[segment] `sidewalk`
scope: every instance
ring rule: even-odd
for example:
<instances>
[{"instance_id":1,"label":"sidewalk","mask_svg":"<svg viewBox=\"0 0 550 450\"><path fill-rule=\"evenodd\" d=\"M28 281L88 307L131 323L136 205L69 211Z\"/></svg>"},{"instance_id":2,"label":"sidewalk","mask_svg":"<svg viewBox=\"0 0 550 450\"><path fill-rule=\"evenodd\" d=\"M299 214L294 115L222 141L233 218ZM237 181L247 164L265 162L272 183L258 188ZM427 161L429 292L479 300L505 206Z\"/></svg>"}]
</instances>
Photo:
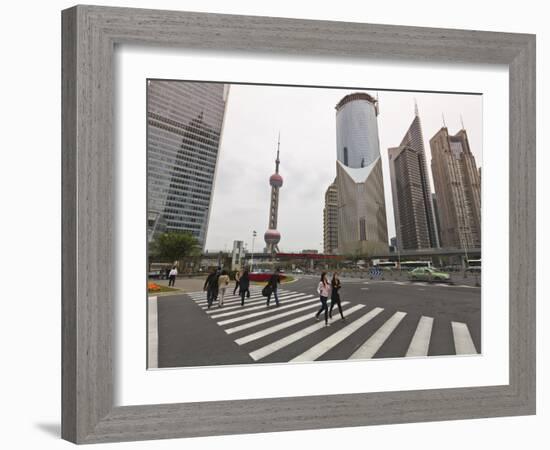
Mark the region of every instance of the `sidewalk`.
<instances>
[{"instance_id":1,"label":"sidewalk","mask_svg":"<svg viewBox=\"0 0 550 450\"><path fill-rule=\"evenodd\" d=\"M179 290L178 292L174 291L172 295L190 292L202 291L206 277L205 277L187 278L177 278L175 282L174 288ZM168 280L150 280L152 279L148 280L162 286L168 286ZM165 296L168 293L164 293Z\"/></svg>"}]
</instances>

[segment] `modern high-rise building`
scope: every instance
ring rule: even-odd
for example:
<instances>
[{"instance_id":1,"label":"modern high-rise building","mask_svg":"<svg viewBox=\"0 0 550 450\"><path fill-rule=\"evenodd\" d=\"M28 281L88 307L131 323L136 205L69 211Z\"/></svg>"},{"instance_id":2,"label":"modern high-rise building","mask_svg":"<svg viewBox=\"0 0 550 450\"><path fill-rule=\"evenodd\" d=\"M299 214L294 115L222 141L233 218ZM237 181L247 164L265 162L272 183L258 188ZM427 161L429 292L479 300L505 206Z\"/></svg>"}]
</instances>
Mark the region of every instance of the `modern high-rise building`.
<instances>
[{"instance_id":1,"label":"modern high-rise building","mask_svg":"<svg viewBox=\"0 0 550 450\"><path fill-rule=\"evenodd\" d=\"M150 242L159 233L170 231L187 231L193 234L203 249L206 241L211 202L226 104L229 86L225 84L176 81L149 80L147 95L147 190L148 238Z\"/></svg>"},{"instance_id":2,"label":"modern high-rise building","mask_svg":"<svg viewBox=\"0 0 550 450\"><path fill-rule=\"evenodd\" d=\"M333 254L337 252L338 246L338 195L336 181L336 179L328 188L325 194L325 206L323 212L323 218L324 254Z\"/></svg>"},{"instance_id":3,"label":"modern high-rise building","mask_svg":"<svg viewBox=\"0 0 550 450\"><path fill-rule=\"evenodd\" d=\"M441 242L441 225L439 217L438 205L437 200L437 195L434 193L432 193L432 201L434 216L436 222L436 226L438 234L438 242L442 243Z\"/></svg>"},{"instance_id":4,"label":"modern high-rise building","mask_svg":"<svg viewBox=\"0 0 550 450\"><path fill-rule=\"evenodd\" d=\"M377 120L378 110L378 101L368 93L359 92L344 96L336 106L337 168L336 186L338 194L338 253L343 254L352 254L371 255L388 251L388 240L385 203Z\"/></svg>"},{"instance_id":5,"label":"modern high-rise building","mask_svg":"<svg viewBox=\"0 0 550 450\"><path fill-rule=\"evenodd\" d=\"M393 207L397 241L397 245L400 250L434 248L439 246L437 230L434 215L425 154L421 124L417 106L415 103L415 116L402 141L398 147L388 149L390 175L392 190Z\"/></svg>"},{"instance_id":6,"label":"modern high-rise building","mask_svg":"<svg viewBox=\"0 0 550 450\"><path fill-rule=\"evenodd\" d=\"M443 127L431 138L430 143L432 158L432 171L437 203L442 247L467 248L476 248L481 246L481 189L479 172L473 155L470 148L466 130L462 129L455 135L449 135L447 127Z\"/></svg>"}]
</instances>

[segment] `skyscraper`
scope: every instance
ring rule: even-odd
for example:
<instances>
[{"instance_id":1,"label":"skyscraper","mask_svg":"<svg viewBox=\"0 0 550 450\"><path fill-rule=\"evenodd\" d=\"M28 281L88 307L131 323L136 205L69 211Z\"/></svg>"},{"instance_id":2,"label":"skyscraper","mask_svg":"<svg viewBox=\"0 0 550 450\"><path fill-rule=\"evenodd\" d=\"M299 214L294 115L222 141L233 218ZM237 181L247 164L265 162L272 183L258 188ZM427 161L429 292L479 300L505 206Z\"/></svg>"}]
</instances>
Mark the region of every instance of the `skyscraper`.
<instances>
[{"instance_id":1,"label":"skyscraper","mask_svg":"<svg viewBox=\"0 0 550 450\"><path fill-rule=\"evenodd\" d=\"M267 252L272 254L279 250L278 246L281 236L277 229L278 215L279 191L283 184L283 179L279 172L279 167L280 161L279 157L280 145L280 137L279 135L277 150L277 156L275 162L276 166L275 173L271 175L269 181L271 188L271 190L268 228L264 235L264 239L266 243Z\"/></svg>"},{"instance_id":2,"label":"skyscraper","mask_svg":"<svg viewBox=\"0 0 550 450\"><path fill-rule=\"evenodd\" d=\"M415 103L415 116L403 139L398 147L388 149L390 174L392 190L394 216L397 238L397 245L401 250L408 249L417 249L438 247L439 243L434 215L430 188L420 119L417 106Z\"/></svg>"},{"instance_id":3,"label":"skyscraper","mask_svg":"<svg viewBox=\"0 0 550 450\"><path fill-rule=\"evenodd\" d=\"M441 227L440 234L443 247L470 248L481 246L481 203L480 178L474 156L471 152L466 131L462 128L456 135L450 135L447 128L443 127L431 138L430 143L432 158L432 171L437 202L438 212Z\"/></svg>"},{"instance_id":4,"label":"skyscraper","mask_svg":"<svg viewBox=\"0 0 550 450\"><path fill-rule=\"evenodd\" d=\"M147 97L147 160L148 238L150 242L159 233L167 231L187 231L193 234L204 249L206 239L213 187L228 90L228 85L213 83L200 83L177 81L149 80Z\"/></svg>"},{"instance_id":5,"label":"skyscraper","mask_svg":"<svg viewBox=\"0 0 550 450\"><path fill-rule=\"evenodd\" d=\"M340 254L360 254L365 255L388 251L388 240L383 180L379 144L377 116L378 112L378 101L367 93L360 92L347 95L336 105L337 164L337 174L336 181L338 196L338 248Z\"/></svg>"},{"instance_id":6,"label":"skyscraper","mask_svg":"<svg viewBox=\"0 0 550 450\"><path fill-rule=\"evenodd\" d=\"M323 218L324 254L331 254L336 253L338 246L338 195L336 181L336 179L328 188L325 194L325 206L323 212Z\"/></svg>"}]
</instances>

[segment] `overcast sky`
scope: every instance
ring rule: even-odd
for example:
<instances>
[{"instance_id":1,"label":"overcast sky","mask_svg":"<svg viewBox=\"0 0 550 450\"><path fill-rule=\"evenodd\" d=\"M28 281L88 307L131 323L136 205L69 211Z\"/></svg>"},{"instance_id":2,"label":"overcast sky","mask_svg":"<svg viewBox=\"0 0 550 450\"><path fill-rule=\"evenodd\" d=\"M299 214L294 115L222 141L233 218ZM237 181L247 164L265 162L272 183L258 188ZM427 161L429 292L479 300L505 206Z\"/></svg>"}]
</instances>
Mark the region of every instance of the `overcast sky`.
<instances>
[{"instance_id":1,"label":"overcast sky","mask_svg":"<svg viewBox=\"0 0 550 450\"><path fill-rule=\"evenodd\" d=\"M269 177L274 172L278 133L281 132L280 159L280 173L284 180L279 200L278 229L282 236L279 246L282 252L300 251L304 249L322 249L324 193L336 175L336 133L335 106L342 97L358 90L248 85L231 85L223 130L206 245L208 251L231 249L234 240L242 240L252 250L252 231L258 231L253 250L259 251L265 246L263 235L267 228L270 191ZM395 231L387 148L398 146L414 117L414 100L418 103L431 185L433 193L429 140L443 125L443 114L451 135L460 130L462 117L478 167L482 166L482 95L418 93L368 90L371 95L378 95L380 112L378 122L385 191L388 237L395 236Z\"/></svg>"}]
</instances>

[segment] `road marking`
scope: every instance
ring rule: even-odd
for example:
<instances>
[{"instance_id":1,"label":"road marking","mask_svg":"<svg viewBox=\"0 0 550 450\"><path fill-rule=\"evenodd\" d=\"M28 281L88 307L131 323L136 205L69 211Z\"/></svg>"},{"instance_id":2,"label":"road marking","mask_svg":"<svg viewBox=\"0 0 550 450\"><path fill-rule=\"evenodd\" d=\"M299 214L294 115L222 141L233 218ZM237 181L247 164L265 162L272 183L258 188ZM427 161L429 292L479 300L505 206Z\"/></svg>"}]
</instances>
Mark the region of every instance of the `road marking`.
<instances>
[{"instance_id":1,"label":"road marking","mask_svg":"<svg viewBox=\"0 0 550 450\"><path fill-rule=\"evenodd\" d=\"M252 305L243 307L237 306L236 309L228 312L224 312L225 308L224 307L211 309L205 312L214 318L225 317L239 314L243 312L247 312L264 308L266 309L265 300L259 300ZM311 297L311 295L299 294L292 294L292 295L281 297L279 301L291 302L308 297Z\"/></svg>"},{"instance_id":2,"label":"road marking","mask_svg":"<svg viewBox=\"0 0 550 450\"><path fill-rule=\"evenodd\" d=\"M318 305L315 304L311 305L307 305L303 307L284 312L273 316L270 316L266 318L260 319L234 327L225 329L226 334L232 334L241 331L272 321L300 312L307 310L312 309L318 308Z\"/></svg>"},{"instance_id":3,"label":"road marking","mask_svg":"<svg viewBox=\"0 0 550 450\"><path fill-rule=\"evenodd\" d=\"M303 315L293 319L270 327L251 334L235 340L236 343L240 345L253 341L294 325L307 320L311 320L312 318L311 311L310 313ZM301 310L312 309L310 307L317 308L317 305L312 305L301 309ZM349 304L349 302L342 302L342 306ZM296 311L291 311L291 313L298 312Z\"/></svg>"},{"instance_id":4,"label":"road marking","mask_svg":"<svg viewBox=\"0 0 550 450\"><path fill-rule=\"evenodd\" d=\"M217 324L221 326L237 322L251 318L258 317L264 315L271 314L276 311L286 310L287 309L296 307L296 306L313 302L318 302L319 300L315 297L307 298L308 296L307 296L296 299L296 300L300 300L305 297L306 299L301 301L290 304L286 304L283 306L266 309L264 306L262 306L263 310L261 311L233 318L224 320Z\"/></svg>"},{"instance_id":5,"label":"road marking","mask_svg":"<svg viewBox=\"0 0 550 450\"><path fill-rule=\"evenodd\" d=\"M433 325L433 317L422 316L419 321L414 335L405 356L409 357L422 356L428 356L428 351Z\"/></svg>"},{"instance_id":6,"label":"road marking","mask_svg":"<svg viewBox=\"0 0 550 450\"><path fill-rule=\"evenodd\" d=\"M371 288L366 287L365 288L361 288L361 290L368 290Z\"/></svg>"},{"instance_id":7,"label":"road marking","mask_svg":"<svg viewBox=\"0 0 550 450\"><path fill-rule=\"evenodd\" d=\"M263 301L266 299L261 296L251 296L249 299L245 300L245 306L249 306L249 305ZM224 301L224 310L234 309L235 305L236 306L240 307L241 303L240 299L237 301ZM210 314L217 311L215 309L213 310L209 309L207 304L205 301L204 305L198 305L204 310L209 310L208 314ZM212 302L212 307L217 307L217 301Z\"/></svg>"},{"instance_id":8,"label":"road marking","mask_svg":"<svg viewBox=\"0 0 550 450\"><path fill-rule=\"evenodd\" d=\"M314 324L267 345L256 350L250 353L250 356L256 361L262 359L278 350L279 350L313 333L316 331L325 327L324 321L321 321ZM358 304L347 310L347 315L348 317L355 312L365 307L365 305Z\"/></svg>"},{"instance_id":9,"label":"road marking","mask_svg":"<svg viewBox=\"0 0 550 450\"><path fill-rule=\"evenodd\" d=\"M251 295L251 297L245 300L245 305L252 303L254 300L255 302L264 300L265 302L266 298L260 294L256 295ZM240 306L241 298L233 300L225 300L223 305L234 305L239 304ZM280 293L278 297L286 297L294 295L305 295L297 292L286 292L284 293ZM208 309L206 300L205 302L197 303L204 309ZM212 303L217 305L217 299Z\"/></svg>"},{"instance_id":10,"label":"road marking","mask_svg":"<svg viewBox=\"0 0 550 450\"><path fill-rule=\"evenodd\" d=\"M193 294L189 293L186 294L194 298L200 298L205 296L207 292L208 291L202 291ZM238 294L233 295L233 286L229 286L225 289L227 289L227 295L234 297L238 297ZM252 295L253 294L261 293L261 290L257 289L249 289Z\"/></svg>"},{"instance_id":11,"label":"road marking","mask_svg":"<svg viewBox=\"0 0 550 450\"><path fill-rule=\"evenodd\" d=\"M242 304L240 299L238 300L232 300L230 301L224 300L224 306L234 306L238 304L238 305ZM262 295L257 295L259 296L252 296L248 299L245 299L245 304L250 303L254 301L262 300ZM208 309L208 304L205 300L205 302L197 303L202 309ZM217 306L217 300L214 300L212 304L212 305L216 304Z\"/></svg>"},{"instance_id":12,"label":"road marking","mask_svg":"<svg viewBox=\"0 0 550 450\"><path fill-rule=\"evenodd\" d=\"M457 322L451 322L454 341L455 347L455 352L457 355L464 354L477 354L477 351L471 337L468 327L465 323Z\"/></svg>"},{"instance_id":13,"label":"road marking","mask_svg":"<svg viewBox=\"0 0 550 450\"><path fill-rule=\"evenodd\" d=\"M365 359L372 358L399 324L406 315L406 313L398 311L389 319L366 341L350 356L350 359Z\"/></svg>"},{"instance_id":14,"label":"road marking","mask_svg":"<svg viewBox=\"0 0 550 450\"><path fill-rule=\"evenodd\" d=\"M147 359L148 363L147 367L151 369L154 368L158 368L158 296L148 297L148 338Z\"/></svg>"},{"instance_id":15,"label":"road marking","mask_svg":"<svg viewBox=\"0 0 550 450\"><path fill-rule=\"evenodd\" d=\"M236 303L241 301L240 297L238 298L233 297L229 299L228 298L227 294L226 294L224 303ZM206 294L205 293L205 297L200 299L194 299L196 303L200 306L206 306L208 302L205 298ZM254 293L248 298L251 299L255 299L260 298L263 296L259 293ZM245 300L247 300L246 297Z\"/></svg>"},{"instance_id":16,"label":"road marking","mask_svg":"<svg viewBox=\"0 0 550 450\"><path fill-rule=\"evenodd\" d=\"M291 362L308 361L314 361L355 332L383 311L383 308L376 307L370 311L330 336L315 345L305 352L290 360Z\"/></svg>"}]
</instances>

